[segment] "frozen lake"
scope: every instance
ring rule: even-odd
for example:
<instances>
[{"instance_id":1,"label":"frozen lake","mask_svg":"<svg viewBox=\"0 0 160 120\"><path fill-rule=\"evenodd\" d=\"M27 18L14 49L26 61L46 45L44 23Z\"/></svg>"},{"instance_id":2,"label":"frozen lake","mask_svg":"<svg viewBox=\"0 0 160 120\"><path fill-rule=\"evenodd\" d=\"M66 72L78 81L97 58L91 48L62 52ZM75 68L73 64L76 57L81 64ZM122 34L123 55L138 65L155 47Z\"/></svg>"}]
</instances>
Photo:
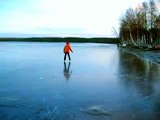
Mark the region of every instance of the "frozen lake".
<instances>
[{"instance_id":1,"label":"frozen lake","mask_svg":"<svg viewBox=\"0 0 160 120\"><path fill-rule=\"evenodd\" d=\"M142 60L133 55L128 53L124 50L119 49L116 45L108 44L80 43L70 43L74 52L71 55L71 62L67 61L64 64L63 57L63 48L66 43L51 43L29 42L0 42L0 119L3 120L160 120L160 65L151 63L147 60Z\"/></svg>"}]
</instances>

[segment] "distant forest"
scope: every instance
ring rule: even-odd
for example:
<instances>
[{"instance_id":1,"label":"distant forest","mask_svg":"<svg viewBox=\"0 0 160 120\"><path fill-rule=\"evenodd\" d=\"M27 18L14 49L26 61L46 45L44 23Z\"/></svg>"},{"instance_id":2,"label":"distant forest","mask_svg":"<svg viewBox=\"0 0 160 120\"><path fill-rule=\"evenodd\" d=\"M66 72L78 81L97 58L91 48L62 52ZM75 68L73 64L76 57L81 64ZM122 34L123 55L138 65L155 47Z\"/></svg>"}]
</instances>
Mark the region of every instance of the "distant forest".
<instances>
[{"instance_id":1,"label":"distant forest","mask_svg":"<svg viewBox=\"0 0 160 120\"><path fill-rule=\"evenodd\" d=\"M43 37L45 38L41 37L35 37L31 38L0 38L0 41L18 41L33 42L64 42L68 41L73 42L82 42L97 43L108 43L115 44L119 43L119 39L117 38L87 38L71 37L62 38L58 37Z\"/></svg>"},{"instance_id":2,"label":"distant forest","mask_svg":"<svg viewBox=\"0 0 160 120\"><path fill-rule=\"evenodd\" d=\"M139 48L143 48L154 47L160 44L160 10L159 12L160 6L160 2L156 2L153 0L149 0L149 2L144 2L136 7L135 9L131 8L128 8L123 16L121 17L120 22L120 27L119 36L121 44L127 46L134 46Z\"/></svg>"}]
</instances>

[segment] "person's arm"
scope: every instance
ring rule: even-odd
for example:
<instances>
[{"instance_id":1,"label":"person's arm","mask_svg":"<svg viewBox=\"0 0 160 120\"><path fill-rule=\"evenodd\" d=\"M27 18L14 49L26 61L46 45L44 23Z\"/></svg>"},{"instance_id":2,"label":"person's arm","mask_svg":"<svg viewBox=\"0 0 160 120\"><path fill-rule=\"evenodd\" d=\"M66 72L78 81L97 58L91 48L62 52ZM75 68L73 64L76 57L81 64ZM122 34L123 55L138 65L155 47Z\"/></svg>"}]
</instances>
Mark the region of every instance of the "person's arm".
<instances>
[{"instance_id":1,"label":"person's arm","mask_svg":"<svg viewBox=\"0 0 160 120\"><path fill-rule=\"evenodd\" d=\"M73 51L70 45L70 50L73 54Z\"/></svg>"},{"instance_id":2,"label":"person's arm","mask_svg":"<svg viewBox=\"0 0 160 120\"><path fill-rule=\"evenodd\" d=\"M65 54L65 45L63 51Z\"/></svg>"}]
</instances>

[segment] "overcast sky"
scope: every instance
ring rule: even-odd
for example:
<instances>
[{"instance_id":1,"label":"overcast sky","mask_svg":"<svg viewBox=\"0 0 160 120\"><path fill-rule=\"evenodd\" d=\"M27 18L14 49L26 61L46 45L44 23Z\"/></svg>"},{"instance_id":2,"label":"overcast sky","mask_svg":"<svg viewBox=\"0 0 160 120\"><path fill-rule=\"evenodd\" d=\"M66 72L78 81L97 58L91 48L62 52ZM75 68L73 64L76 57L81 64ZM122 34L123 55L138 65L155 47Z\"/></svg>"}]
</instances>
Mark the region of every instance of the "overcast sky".
<instances>
[{"instance_id":1,"label":"overcast sky","mask_svg":"<svg viewBox=\"0 0 160 120\"><path fill-rule=\"evenodd\" d=\"M0 37L8 36L9 37L19 37L50 36L57 37L55 36L62 37L70 36L87 37L115 37L112 31L114 26L118 31L119 25L119 20L121 15L125 12L127 8L136 6L146 0L0 0Z\"/></svg>"}]
</instances>

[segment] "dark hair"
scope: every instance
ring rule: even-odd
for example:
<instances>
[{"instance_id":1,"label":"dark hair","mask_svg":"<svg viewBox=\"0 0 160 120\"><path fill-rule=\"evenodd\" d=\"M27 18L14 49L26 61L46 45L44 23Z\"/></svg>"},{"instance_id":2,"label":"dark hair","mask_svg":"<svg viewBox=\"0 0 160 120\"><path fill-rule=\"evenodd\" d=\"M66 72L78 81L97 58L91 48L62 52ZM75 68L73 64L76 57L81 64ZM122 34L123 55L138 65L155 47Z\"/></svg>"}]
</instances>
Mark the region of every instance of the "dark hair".
<instances>
[{"instance_id":1,"label":"dark hair","mask_svg":"<svg viewBox=\"0 0 160 120\"><path fill-rule=\"evenodd\" d=\"M66 44L69 44L69 41L67 41Z\"/></svg>"}]
</instances>

